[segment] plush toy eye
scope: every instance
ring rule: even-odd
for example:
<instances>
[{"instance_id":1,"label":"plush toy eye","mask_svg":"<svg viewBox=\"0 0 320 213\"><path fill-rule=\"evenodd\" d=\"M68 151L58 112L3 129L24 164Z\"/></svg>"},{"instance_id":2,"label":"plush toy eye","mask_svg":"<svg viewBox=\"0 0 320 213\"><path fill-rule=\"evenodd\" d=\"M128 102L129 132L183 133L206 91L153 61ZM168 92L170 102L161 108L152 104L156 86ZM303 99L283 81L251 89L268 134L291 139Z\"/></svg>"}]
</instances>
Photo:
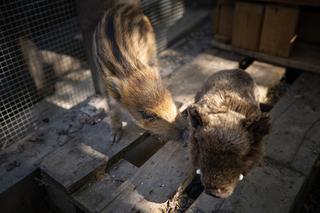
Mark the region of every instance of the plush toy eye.
<instances>
[{"instance_id":1,"label":"plush toy eye","mask_svg":"<svg viewBox=\"0 0 320 213\"><path fill-rule=\"evenodd\" d=\"M144 120L151 122L156 120L160 118L155 114L150 112L144 111L139 111L139 112Z\"/></svg>"}]
</instances>

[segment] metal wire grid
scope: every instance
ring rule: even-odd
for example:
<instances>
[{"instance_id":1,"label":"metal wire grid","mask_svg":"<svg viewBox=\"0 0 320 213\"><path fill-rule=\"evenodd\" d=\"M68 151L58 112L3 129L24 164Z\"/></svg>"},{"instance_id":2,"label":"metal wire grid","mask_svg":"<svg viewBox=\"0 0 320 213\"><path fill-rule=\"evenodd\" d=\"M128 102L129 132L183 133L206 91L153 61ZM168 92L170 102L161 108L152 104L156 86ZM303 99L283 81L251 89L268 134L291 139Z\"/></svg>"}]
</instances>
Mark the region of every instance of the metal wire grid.
<instances>
[{"instance_id":1,"label":"metal wire grid","mask_svg":"<svg viewBox=\"0 0 320 213\"><path fill-rule=\"evenodd\" d=\"M95 92L91 81L85 81L86 77L91 79L90 72L82 72L78 75L74 73L84 66L81 62L84 58L84 52L81 41L79 41L79 31L76 19L75 2L71 0L59 0L55 1L41 0L8 0L0 2L0 128L0 149L5 147L21 137L30 129L37 125L39 107L37 103L44 99L52 101L59 99L68 99L68 105L59 104L67 109ZM158 43L158 50L163 50L167 44L167 31L184 13L183 0L142 0L144 12L149 16L155 29ZM67 75L75 84L80 84L80 87L72 87L64 82Z\"/></svg>"},{"instance_id":2,"label":"metal wire grid","mask_svg":"<svg viewBox=\"0 0 320 213\"><path fill-rule=\"evenodd\" d=\"M168 44L168 29L174 25L183 15L185 11L184 6L184 0L141 0L142 7L144 12L150 19L154 28L156 36L157 42L157 47L158 51L164 50Z\"/></svg>"},{"instance_id":3,"label":"metal wire grid","mask_svg":"<svg viewBox=\"0 0 320 213\"><path fill-rule=\"evenodd\" d=\"M69 108L83 100L94 92L92 84L90 71L84 67L84 51L76 18L75 2L71 0L58 0L54 1L44 0L8 0L0 2L0 149L2 149L20 138L29 130L39 124L38 117L40 102L49 101L56 104L60 107Z\"/></svg>"}]
</instances>

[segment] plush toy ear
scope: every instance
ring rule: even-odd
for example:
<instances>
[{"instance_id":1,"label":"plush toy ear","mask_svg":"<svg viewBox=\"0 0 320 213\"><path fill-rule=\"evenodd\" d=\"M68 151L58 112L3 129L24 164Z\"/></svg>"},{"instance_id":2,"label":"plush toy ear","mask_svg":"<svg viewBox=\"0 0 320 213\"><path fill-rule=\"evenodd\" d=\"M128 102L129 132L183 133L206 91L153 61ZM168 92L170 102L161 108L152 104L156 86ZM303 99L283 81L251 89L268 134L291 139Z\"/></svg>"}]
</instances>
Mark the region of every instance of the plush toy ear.
<instances>
[{"instance_id":1,"label":"plush toy ear","mask_svg":"<svg viewBox=\"0 0 320 213\"><path fill-rule=\"evenodd\" d=\"M270 119L268 115L263 114L258 120L253 120L253 121L249 119L244 120L243 124L246 129L252 134L255 142L258 142L262 140L263 136L264 136L269 133L271 128Z\"/></svg>"},{"instance_id":2,"label":"plush toy ear","mask_svg":"<svg viewBox=\"0 0 320 213\"><path fill-rule=\"evenodd\" d=\"M121 84L119 80L113 77L109 77L108 79L107 77L107 90L109 91L107 91L109 95L110 95L118 101L122 100L121 99Z\"/></svg>"},{"instance_id":3,"label":"plush toy ear","mask_svg":"<svg viewBox=\"0 0 320 213\"><path fill-rule=\"evenodd\" d=\"M188 113L188 117L191 123L192 127L196 129L200 127L203 127L203 121L196 107L195 106L191 106L187 109Z\"/></svg>"}]
</instances>

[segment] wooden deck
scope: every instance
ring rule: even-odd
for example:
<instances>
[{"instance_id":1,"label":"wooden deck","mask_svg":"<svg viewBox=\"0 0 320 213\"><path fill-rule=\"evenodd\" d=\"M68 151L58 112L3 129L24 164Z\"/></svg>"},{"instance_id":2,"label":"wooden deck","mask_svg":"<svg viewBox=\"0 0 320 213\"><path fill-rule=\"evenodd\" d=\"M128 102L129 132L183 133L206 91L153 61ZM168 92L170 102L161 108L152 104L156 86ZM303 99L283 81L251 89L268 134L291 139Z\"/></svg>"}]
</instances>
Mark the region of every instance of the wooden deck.
<instances>
[{"instance_id":1,"label":"wooden deck","mask_svg":"<svg viewBox=\"0 0 320 213\"><path fill-rule=\"evenodd\" d=\"M62 114L59 118L59 122L45 125L41 131L46 133L42 137L45 144L52 144L52 148L35 160L23 164L31 164L35 168L39 167L51 202L63 212L73 213L79 212L174 212L179 206L178 199L191 182L195 175L191 165L188 144L178 141L159 142L155 137L149 136L134 124L127 114L123 114L126 124L122 140L112 144L108 113L105 100L99 97L93 97L80 105ZM208 212L220 210L224 212L262 212L279 213L289 212L305 182L319 153L320 99L316 98L320 96L320 76L310 73L306 73L301 75L271 111L273 130L265 140L267 144L265 166L256 169L241 182L231 198L224 200L211 197L202 192L185 212ZM199 89L208 76L219 70L238 67L239 62L244 58L240 55L209 48L166 77L165 81L173 94L175 100L182 103L180 110L184 110L193 100L194 95ZM260 62L255 62L246 69L255 79L261 88L262 100L266 100L266 96L268 89L276 85L284 75L284 68ZM126 155L147 140L152 144L156 139L157 145L151 156L147 155L143 149L135 150L138 155L146 155L144 162L137 164L125 159Z\"/></svg>"}]
</instances>

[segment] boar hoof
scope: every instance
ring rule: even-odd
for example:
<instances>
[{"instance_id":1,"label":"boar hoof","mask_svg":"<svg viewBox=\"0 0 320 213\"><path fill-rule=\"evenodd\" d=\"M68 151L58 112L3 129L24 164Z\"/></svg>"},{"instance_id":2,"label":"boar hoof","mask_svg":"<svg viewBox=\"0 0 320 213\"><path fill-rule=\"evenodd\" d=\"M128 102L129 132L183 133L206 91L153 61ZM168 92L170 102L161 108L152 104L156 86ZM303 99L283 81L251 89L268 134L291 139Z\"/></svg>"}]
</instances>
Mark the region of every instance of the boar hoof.
<instances>
[{"instance_id":1,"label":"boar hoof","mask_svg":"<svg viewBox=\"0 0 320 213\"><path fill-rule=\"evenodd\" d=\"M114 143L119 142L122 136L122 132L123 134L122 129L121 127L120 129L114 130L112 134L113 138L112 143Z\"/></svg>"}]
</instances>

